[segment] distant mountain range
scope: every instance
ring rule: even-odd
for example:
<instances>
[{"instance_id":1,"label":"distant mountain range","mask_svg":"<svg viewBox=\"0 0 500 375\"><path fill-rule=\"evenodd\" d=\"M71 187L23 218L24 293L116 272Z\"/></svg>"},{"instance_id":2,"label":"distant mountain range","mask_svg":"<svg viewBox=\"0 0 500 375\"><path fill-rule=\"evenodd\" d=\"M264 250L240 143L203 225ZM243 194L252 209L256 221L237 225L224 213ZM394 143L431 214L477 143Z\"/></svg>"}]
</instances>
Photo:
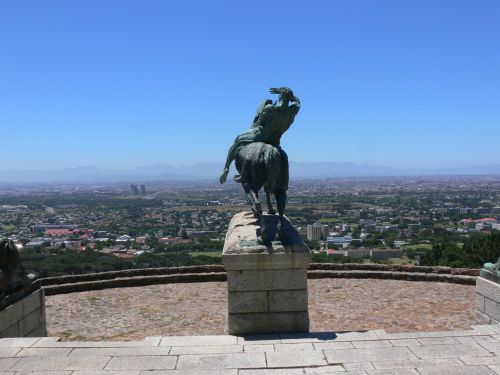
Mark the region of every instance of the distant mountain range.
<instances>
[{"instance_id":1,"label":"distant mountain range","mask_svg":"<svg viewBox=\"0 0 500 375\"><path fill-rule=\"evenodd\" d=\"M218 179L224 165L217 163L200 163L184 167L176 167L168 165L160 165L123 170L110 170L92 166L47 170L30 170L12 169L0 171L0 183L48 183L81 182L119 182L174 181L205 179ZM488 165L473 167L437 169L404 169L347 163L323 162L306 163L302 162L290 162L290 178L321 178L354 177L401 176L448 175L500 175L500 165Z\"/></svg>"}]
</instances>

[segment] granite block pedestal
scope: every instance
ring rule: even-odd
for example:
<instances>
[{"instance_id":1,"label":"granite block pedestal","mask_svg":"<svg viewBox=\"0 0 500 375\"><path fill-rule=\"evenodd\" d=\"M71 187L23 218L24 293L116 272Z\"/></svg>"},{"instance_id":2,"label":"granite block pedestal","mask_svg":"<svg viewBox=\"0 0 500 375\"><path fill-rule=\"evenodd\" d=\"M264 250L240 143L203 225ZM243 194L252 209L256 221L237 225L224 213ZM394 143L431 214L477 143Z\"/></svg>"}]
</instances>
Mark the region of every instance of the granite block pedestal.
<instances>
[{"instance_id":1,"label":"granite block pedestal","mask_svg":"<svg viewBox=\"0 0 500 375\"><path fill-rule=\"evenodd\" d=\"M231 221L226 237L222 258L227 274L228 298L228 311L226 332L230 334L277 333L288 332L309 332L309 324L307 281L307 270L310 260L310 251L288 219L284 226L286 237L285 245L277 240L268 246L257 244L258 223L251 212L243 212L235 215ZM273 234L277 221L275 215L265 215L265 219Z\"/></svg>"},{"instance_id":2,"label":"granite block pedestal","mask_svg":"<svg viewBox=\"0 0 500 375\"><path fill-rule=\"evenodd\" d=\"M487 323L500 323L500 276L494 273L484 269L481 269L480 273L480 277L477 277L476 282L476 313L481 319Z\"/></svg>"}]
</instances>

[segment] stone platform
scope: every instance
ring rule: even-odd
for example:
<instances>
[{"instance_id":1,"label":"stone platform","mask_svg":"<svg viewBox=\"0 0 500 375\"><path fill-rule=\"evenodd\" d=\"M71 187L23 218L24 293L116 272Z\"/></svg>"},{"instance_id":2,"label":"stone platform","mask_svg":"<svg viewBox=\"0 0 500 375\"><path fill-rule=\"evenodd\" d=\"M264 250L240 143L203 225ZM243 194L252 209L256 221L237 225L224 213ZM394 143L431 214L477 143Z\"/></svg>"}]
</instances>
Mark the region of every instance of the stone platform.
<instances>
[{"instance_id":1,"label":"stone platform","mask_svg":"<svg viewBox=\"0 0 500 375\"><path fill-rule=\"evenodd\" d=\"M277 333L288 332L308 332L310 323L308 309L307 270L312 255L296 230L286 218L283 224L283 231L286 236L279 241L275 241L279 217L275 215L263 215L270 234L271 243L267 245L259 244L257 237L261 229L252 212L242 212L234 215L229 225L222 255L222 261L227 272L228 306L226 333L233 334Z\"/></svg>"},{"instance_id":2,"label":"stone platform","mask_svg":"<svg viewBox=\"0 0 500 375\"><path fill-rule=\"evenodd\" d=\"M40 374L61 375L65 374L78 375L266 375L330 374L363 375L444 375L448 374L459 375L500 374L500 325L482 325L463 331L400 333L389 334L382 330L336 333L331 332L250 336L175 336L149 337L142 341L118 342L62 342L57 338L14 338L0 339L0 375Z\"/></svg>"}]
</instances>

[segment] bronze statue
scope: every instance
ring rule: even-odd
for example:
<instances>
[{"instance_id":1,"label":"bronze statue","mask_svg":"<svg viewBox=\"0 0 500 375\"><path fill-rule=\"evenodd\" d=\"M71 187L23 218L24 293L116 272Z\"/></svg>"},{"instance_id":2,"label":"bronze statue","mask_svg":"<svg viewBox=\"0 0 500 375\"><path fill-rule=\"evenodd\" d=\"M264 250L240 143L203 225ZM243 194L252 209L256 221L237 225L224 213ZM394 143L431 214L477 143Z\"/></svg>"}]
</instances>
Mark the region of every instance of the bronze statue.
<instances>
[{"instance_id":1,"label":"bronze statue","mask_svg":"<svg viewBox=\"0 0 500 375\"><path fill-rule=\"evenodd\" d=\"M239 174L233 179L242 184L246 198L260 224L260 232L258 239L260 243L268 245L271 241L262 212L261 204L258 198L258 192L263 187L266 194L268 213L272 215L275 213L270 196L275 195L279 217L277 231L280 241L285 241L286 237L283 230L284 214L289 177L288 160L287 154L280 148L280 139L284 132L289 128L300 108L300 102L291 89L284 87L280 88L271 88L270 93L279 94L278 102L273 103L268 98L259 107L251 128L238 136L229 150L224 170L220 178L221 183L225 183L230 165L234 159Z\"/></svg>"},{"instance_id":2,"label":"bronze statue","mask_svg":"<svg viewBox=\"0 0 500 375\"><path fill-rule=\"evenodd\" d=\"M293 122L300 108L300 102L291 89L286 87L280 88L271 88L269 93L279 94L278 101L274 103L268 98L258 107L257 112L252 124L251 128L237 136L233 144L229 149L226 162L223 173L220 177L220 182L225 184L230 165L235 158L239 148L254 142L261 142L269 144L275 147L280 147L280 138ZM239 177L235 175L235 181L238 181Z\"/></svg>"},{"instance_id":3,"label":"bronze statue","mask_svg":"<svg viewBox=\"0 0 500 375\"><path fill-rule=\"evenodd\" d=\"M18 251L13 241L4 239L0 239L0 299L6 295L11 294L27 286L30 282L22 265Z\"/></svg>"},{"instance_id":4,"label":"bronze statue","mask_svg":"<svg viewBox=\"0 0 500 375\"><path fill-rule=\"evenodd\" d=\"M499 276L500 276L500 256L495 264L491 263L485 263L483 266L483 268Z\"/></svg>"}]
</instances>

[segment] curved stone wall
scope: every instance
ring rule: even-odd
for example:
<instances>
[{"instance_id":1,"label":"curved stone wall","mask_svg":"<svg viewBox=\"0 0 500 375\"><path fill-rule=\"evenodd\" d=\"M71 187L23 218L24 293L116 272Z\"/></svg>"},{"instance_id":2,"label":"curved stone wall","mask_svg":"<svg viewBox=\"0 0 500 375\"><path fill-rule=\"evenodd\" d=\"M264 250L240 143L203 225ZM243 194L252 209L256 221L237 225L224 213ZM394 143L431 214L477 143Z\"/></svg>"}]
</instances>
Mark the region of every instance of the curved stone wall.
<instances>
[{"instance_id":1,"label":"curved stone wall","mask_svg":"<svg viewBox=\"0 0 500 375\"><path fill-rule=\"evenodd\" d=\"M216 281L226 281L226 273L222 265L138 269L79 275L71 275L41 279L41 283L47 296L52 295L111 288L127 287L171 283L190 283ZM428 267L401 265L357 264L312 263L308 271L308 279L333 278L348 278L387 279L417 281L444 282L474 285L480 270L443 267Z\"/></svg>"}]
</instances>

